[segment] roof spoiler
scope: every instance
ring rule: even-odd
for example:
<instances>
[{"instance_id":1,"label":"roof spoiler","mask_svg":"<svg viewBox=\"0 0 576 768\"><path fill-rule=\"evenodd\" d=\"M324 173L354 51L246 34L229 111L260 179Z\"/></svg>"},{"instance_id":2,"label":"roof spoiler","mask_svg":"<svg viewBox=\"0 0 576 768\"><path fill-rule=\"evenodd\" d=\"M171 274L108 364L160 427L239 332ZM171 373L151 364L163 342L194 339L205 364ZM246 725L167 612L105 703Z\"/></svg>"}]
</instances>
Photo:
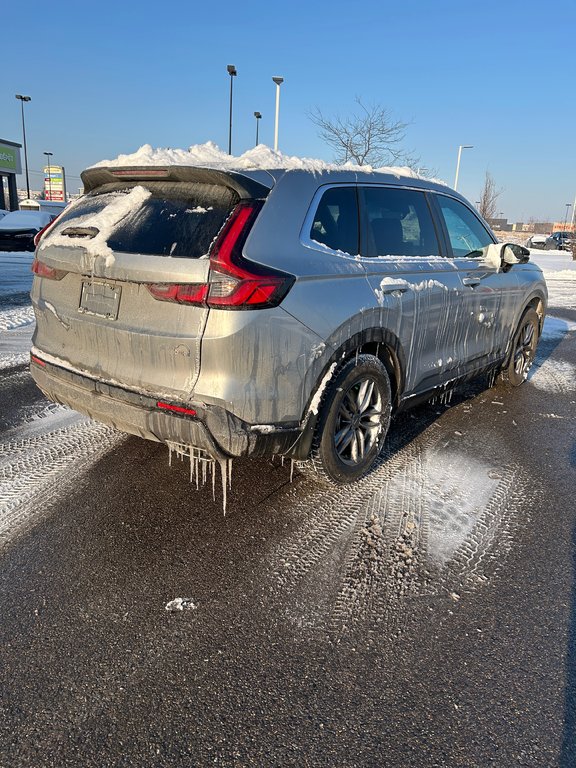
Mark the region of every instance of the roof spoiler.
<instances>
[{"instance_id":1,"label":"roof spoiler","mask_svg":"<svg viewBox=\"0 0 576 768\"><path fill-rule=\"evenodd\" d=\"M241 199L258 199L265 198L268 194L272 185L267 186L241 173L193 166L168 166L161 166L94 167L86 170L81 173L85 194L105 184L116 183L122 180L129 181L176 181L223 185L235 191Z\"/></svg>"}]
</instances>

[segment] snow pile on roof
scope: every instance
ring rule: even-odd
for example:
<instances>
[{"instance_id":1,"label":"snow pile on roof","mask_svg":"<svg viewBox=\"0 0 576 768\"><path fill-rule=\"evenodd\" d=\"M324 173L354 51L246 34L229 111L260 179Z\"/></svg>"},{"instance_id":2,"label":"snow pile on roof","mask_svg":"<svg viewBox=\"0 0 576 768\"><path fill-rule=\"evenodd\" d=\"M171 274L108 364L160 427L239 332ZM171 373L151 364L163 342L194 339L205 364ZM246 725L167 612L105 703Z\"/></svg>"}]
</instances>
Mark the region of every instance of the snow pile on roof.
<instances>
[{"instance_id":1,"label":"snow pile on roof","mask_svg":"<svg viewBox=\"0 0 576 768\"><path fill-rule=\"evenodd\" d=\"M132 154L122 154L113 160L103 160L90 167L155 166L176 165L209 167L221 170L235 170L239 171L284 169L289 170L306 170L316 172L340 170L387 173L397 176L420 178L419 174L408 167L390 167L374 168L368 165L362 166L350 162L343 165L339 165L318 159L290 156L274 150L264 144L260 144L237 157L225 153L213 141L203 144L193 145L189 149L153 148L150 144L145 144Z\"/></svg>"}]
</instances>

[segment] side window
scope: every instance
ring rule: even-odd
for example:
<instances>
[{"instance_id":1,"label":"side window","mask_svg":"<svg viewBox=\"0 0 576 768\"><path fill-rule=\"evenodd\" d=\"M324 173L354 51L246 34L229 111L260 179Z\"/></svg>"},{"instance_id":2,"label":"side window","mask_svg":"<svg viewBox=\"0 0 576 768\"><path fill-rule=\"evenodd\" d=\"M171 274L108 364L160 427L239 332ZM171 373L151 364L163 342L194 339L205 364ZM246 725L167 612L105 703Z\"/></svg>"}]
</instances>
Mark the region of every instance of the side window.
<instances>
[{"instance_id":1,"label":"side window","mask_svg":"<svg viewBox=\"0 0 576 768\"><path fill-rule=\"evenodd\" d=\"M334 187L329 189L323 194L316 211L310 232L310 238L334 250L343 252L356 256L359 252L357 195L355 187Z\"/></svg>"},{"instance_id":2,"label":"side window","mask_svg":"<svg viewBox=\"0 0 576 768\"><path fill-rule=\"evenodd\" d=\"M378 187L374 186L362 188L363 210L363 254L370 257L391 255L398 256L427 256L439 254L438 242L429 208L424 193L419 191L398 188Z\"/></svg>"},{"instance_id":3,"label":"side window","mask_svg":"<svg viewBox=\"0 0 576 768\"><path fill-rule=\"evenodd\" d=\"M454 256L457 257L481 255L480 253L475 253L493 242L492 237L479 220L465 205L458 201L443 195L438 195L437 199L444 218Z\"/></svg>"}]
</instances>

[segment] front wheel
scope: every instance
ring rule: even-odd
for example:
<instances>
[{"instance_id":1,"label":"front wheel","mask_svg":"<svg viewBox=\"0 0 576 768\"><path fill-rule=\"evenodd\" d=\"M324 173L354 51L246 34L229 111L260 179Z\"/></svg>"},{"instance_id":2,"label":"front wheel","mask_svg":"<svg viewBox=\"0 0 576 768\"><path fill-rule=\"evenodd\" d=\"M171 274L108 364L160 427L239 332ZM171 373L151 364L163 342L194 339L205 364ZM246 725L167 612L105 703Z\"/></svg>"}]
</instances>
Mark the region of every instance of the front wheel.
<instances>
[{"instance_id":1,"label":"front wheel","mask_svg":"<svg viewBox=\"0 0 576 768\"><path fill-rule=\"evenodd\" d=\"M389 427L391 407L391 389L389 377L385 367L376 356L363 354L344 363L326 389L322 399L310 457L308 461L299 465L307 475L318 476L334 484L344 484L356 481L369 471L380 453Z\"/></svg>"},{"instance_id":2,"label":"front wheel","mask_svg":"<svg viewBox=\"0 0 576 768\"><path fill-rule=\"evenodd\" d=\"M527 378L529 370L534 360L539 337L540 325L539 317L535 310L529 308L523 315L512 340L512 349L509 361L502 371L502 380L509 385L516 387L523 383Z\"/></svg>"}]
</instances>

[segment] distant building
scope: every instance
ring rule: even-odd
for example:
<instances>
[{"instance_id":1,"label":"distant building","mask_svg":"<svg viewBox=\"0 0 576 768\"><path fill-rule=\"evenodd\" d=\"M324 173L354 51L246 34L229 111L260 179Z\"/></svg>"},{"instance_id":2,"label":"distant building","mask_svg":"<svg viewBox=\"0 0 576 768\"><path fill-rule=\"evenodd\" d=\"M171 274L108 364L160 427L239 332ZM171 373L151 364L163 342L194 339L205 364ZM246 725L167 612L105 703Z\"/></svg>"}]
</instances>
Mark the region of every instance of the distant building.
<instances>
[{"instance_id":1,"label":"distant building","mask_svg":"<svg viewBox=\"0 0 576 768\"><path fill-rule=\"evenodd\" d=\"M554 232L561 231L565 231L572 232L576 231L576 226L568 222L555 222L550 226L554 229L549 230Z\"/></svg>"},{"instance_id":2,"label":"distant building","mask_svg":"<svg viewBox=\"0 0 576 768\"><path fill-rule=\"evenodd\" d=\"M531 231L536 234L548 234L552 232L554 225L552 222L535 222L530 225L531 227Z\"/></svg>"},{"instance_id":3,"label":"distant building","mask_svg":"<svg viewBox=\"0 0 576 768\"><path fill-rule=\"evenodd\" d=\"M512 224L509 224L507 218L488 218L487 221L490 226L493 230L504 231L512 231Z\"/></svg>"}]
</instances>

